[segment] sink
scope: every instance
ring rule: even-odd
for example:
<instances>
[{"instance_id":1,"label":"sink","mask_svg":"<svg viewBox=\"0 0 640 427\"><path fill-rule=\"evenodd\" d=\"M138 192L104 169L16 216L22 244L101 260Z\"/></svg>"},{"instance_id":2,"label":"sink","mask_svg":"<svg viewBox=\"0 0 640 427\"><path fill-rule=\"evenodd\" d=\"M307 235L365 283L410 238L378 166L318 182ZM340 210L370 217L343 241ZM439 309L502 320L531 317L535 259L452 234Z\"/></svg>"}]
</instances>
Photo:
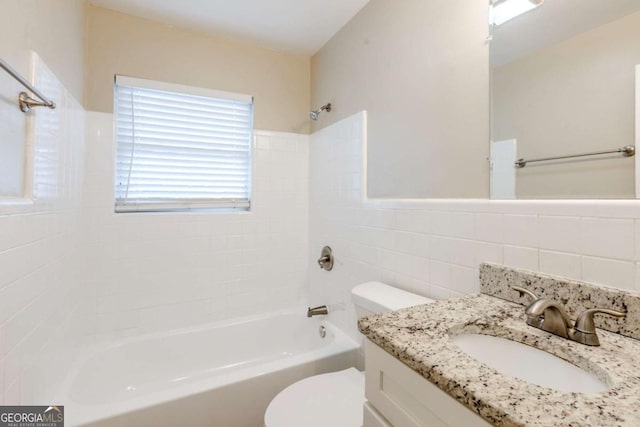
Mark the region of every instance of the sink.
<instances>
[{"instance_id":1,"label":"sink","mask_svg":"<svg viewBox=\"0 0 640 427\"><path fill-rule=\"evenodd\" d=\"M582 369L551 354L533 347L510 340L487 335L469 333L453 336L452 341L463 351L477 360L495 369L500 373L526 381L530 383L564 392L591 393L603 392L610 388L606 383L593 374Z\"/></svg>"}]
</instances>

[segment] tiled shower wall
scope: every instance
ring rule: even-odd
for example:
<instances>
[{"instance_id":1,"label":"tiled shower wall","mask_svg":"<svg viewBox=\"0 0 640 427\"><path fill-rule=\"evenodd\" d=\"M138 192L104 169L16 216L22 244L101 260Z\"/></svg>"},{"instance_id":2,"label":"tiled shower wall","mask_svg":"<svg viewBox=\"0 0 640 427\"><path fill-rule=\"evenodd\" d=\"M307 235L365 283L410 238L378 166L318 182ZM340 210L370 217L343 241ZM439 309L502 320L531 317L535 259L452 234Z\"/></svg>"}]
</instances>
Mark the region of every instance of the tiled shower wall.
<instances>
[{"instance_id":1,"label":"tiled shower wall","mask_svg":"<svg viewBox=\"0 0 640 427\"><path fill-rule=\"evenodd\" d=\"M83 238L85 272L88 279L88 301L85 319L86 334L95 338L136 334L258 313L303 304L306 300L308 180L308 135L255 131L252 209L247 213L114 213L112 114L87 113L87 155L84 181Z\"/></svg>"},{"instance_id":2,"label":"tiled shower wall","mask_svg":"<svg viewBox=\"0 0 640 427\"><path fill-rule=\"evenodd\" d=\"M0 403L47 402L51 393L72 357L77 333L100 338L148 332L298 305L305 301L309 282L311 304L330 304L332 320L355 336L355 319L348 293L355 284L378 279L437 299L477 291L477 265L484 260L629 289L638 289L637 263L640 259L640 207L637 201L499 202L481 200L373 201L364 199L365 114L357 115L312 135L309 149L306 136L256 131L253 209L251 213L113 214L113 152L111 115L88 113L86 166L82 177L83 111L59 84L41 84L59 100L59 109L33 112L34 192L34 204L4 204L0 225ZM315 262L323 245L332 245L337 261L333 272L320 271ZM85 183L81 208L79 187Z\"/></svg>"},{"instance_id":3,"label":"tiled shower wall","mask_svg":"<svg viewBox=\"0 0 640 427\"><path fill-rule=\"evenodd\" d=\"M330 318L356 338L355 314L349 302L351 288L361 282L378 280L437 299L478 292L478 264L487 261L625 289L640 289L640 204L636 201L516 201L462 200L365 200L366 113L360 113L313 134L310 145L310 268L310 304L330 304ZM331 245L337 264L331 272L319 270L315 261L323 245ZM451 173L465 173L462 169Z\"/></svg>"},{"instance_id":4,"label":"tiled shower wall","mask_svg":"<svg viewBox=\"0 0 640 427\"><path fill-rule=\"evenodd\" d=\"M22 199L0 199L0 329L0 404L10 405L50 402L56 386L65 374L74 353L77 329L77 313L80 303L78 268L78 222L84 138L84 110L41 61L34 56L36 85L57 102L56 110L37 109L11 122L12 141L26 141L27 174L26 196Z\"/></svg>"}]
</instances>

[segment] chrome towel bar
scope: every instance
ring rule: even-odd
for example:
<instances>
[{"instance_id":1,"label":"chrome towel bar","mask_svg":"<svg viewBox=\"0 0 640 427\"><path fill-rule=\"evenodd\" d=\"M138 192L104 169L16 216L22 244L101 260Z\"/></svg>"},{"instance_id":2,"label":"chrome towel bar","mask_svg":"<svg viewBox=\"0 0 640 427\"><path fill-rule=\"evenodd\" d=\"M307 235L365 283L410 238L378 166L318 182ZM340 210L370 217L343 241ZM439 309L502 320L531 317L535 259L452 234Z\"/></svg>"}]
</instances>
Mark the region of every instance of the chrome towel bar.
<instances>
[{"instance_id":1,"label":"chrome towel bar","mask_svg":"<svg viewBox=\"0 0 640 427\"><path fill-rule=\"evenodd\" d=\"M628 145L617 149L597 152L584 153L573 155L560 156L534 159L526 160L522 158L517 160L514 165L518 168L523 168L529 163L540 162L544 161L566 159L582 157L600 155L617 153L621 153L625 157L631 157L635 155L635 146L631 145Z\"/></svg>"},{"instance_id":2,"label":"chrome towel bar","mask_svg":"<svg viewBox=\"0 0 640 427\"><path fill-rule=\"evenodd\" d=\"M10 66L0 57L0 67L2 68L23 86L41 100L40 101L31 97L27 92L20 92L18 99L20 110L25 113L34 107L47 107L51 109L56 109L56 103L49 99L34 87L15 70Z\"/></svg>"}]
</instances>

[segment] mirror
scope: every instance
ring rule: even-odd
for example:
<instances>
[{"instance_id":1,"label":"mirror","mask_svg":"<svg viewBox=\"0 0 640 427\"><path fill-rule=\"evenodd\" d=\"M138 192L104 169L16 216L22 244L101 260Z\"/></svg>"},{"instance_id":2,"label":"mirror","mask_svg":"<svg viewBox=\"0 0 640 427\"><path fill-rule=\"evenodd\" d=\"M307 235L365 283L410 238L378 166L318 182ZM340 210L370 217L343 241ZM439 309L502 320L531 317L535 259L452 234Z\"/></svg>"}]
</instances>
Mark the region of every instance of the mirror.
<instances>
[{"instance_id":1,"label":"mirror","mask_svg":"<svg viewBox=\"0 0 640 427\"><path fill-rule=\"evenodd\" d=\"M496 199L636 198L636 157L628 146L636 146L636 125L640 130L640 114L636 115L636 109L640 112L640 90L636 93L640 83L640 0L494 0L491 5L492 19L500 25L491 24L492 113L491 172L491 196Z\"/></svg>"}]
</instances>

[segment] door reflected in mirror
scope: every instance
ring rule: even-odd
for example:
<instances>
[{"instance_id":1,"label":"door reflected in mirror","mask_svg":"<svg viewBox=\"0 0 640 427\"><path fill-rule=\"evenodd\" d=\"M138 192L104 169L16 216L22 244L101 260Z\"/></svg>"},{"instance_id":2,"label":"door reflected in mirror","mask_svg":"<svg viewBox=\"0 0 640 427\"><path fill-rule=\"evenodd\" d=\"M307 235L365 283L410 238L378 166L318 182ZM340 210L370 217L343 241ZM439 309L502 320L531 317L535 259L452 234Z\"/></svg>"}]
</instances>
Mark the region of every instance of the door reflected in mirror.
<instances>
[{"instance_id":1,"label":"door reflected in mirror","mask_svg":"<svg viewBox=\"0 0 640 427\"><path fill-rule=\"evenodd\" d=\"M497 199L636 198L636 158L633 148L636 144L636 126L640 129L640 84L640 0L500 0L492 2L491 45L492 93L491 196Z\"/></svg>"}]
</instances>

